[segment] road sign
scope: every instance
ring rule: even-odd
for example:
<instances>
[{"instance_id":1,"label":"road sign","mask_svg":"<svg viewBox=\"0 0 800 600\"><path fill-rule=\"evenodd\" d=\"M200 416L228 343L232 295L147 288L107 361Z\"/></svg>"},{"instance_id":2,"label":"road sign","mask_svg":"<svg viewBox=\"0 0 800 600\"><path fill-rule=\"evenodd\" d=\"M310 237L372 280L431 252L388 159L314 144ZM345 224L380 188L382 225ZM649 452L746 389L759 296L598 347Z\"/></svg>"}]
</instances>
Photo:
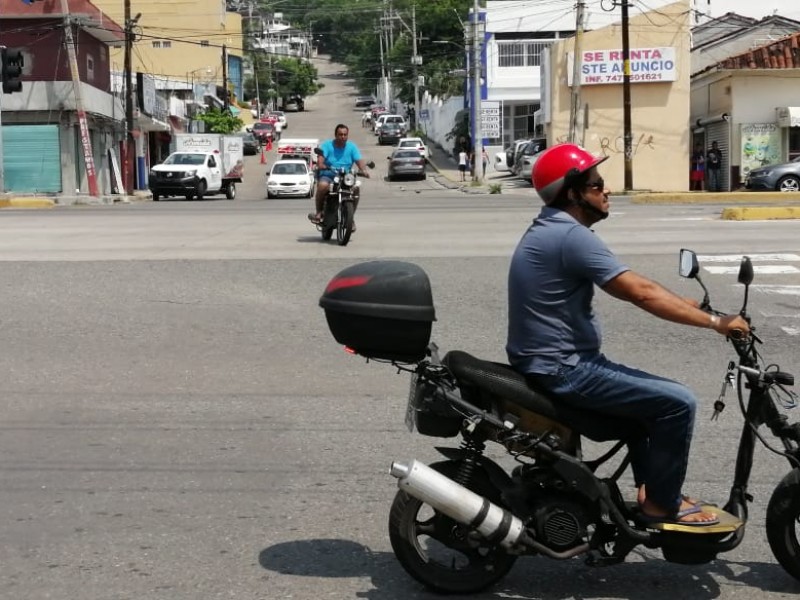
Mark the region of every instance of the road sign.
<instances>
[{"instance_id":1,"label":"road sign","mask_svg":"<svg viewBox=\"0 0 800 600\"><path fill-rule=\"evenodd\" d=\"M420 120L423 121L428 121L430 117L428 109L421 109L420 112Z\"/></svg>"},{"instance_id":2,"label":"road sign","mask_svg":"<svg viewBox=\"0 0 800 600\"><path fill-rule=\"evenodd\" d=\"M499 101L483 101L481 104L481 131L484 138L497 138L501 137L501 123L502 117L500 105Z\"/></svg>"}]
</instances>

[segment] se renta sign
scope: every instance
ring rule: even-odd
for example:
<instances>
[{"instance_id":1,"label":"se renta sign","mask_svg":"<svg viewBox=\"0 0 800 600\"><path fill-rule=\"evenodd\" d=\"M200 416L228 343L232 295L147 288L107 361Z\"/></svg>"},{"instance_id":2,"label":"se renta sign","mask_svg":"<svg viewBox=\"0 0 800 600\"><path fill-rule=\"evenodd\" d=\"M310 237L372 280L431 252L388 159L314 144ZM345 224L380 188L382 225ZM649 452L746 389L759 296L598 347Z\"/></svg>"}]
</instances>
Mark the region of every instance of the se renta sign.
<instances>
[{"instance_id":1,"label":"se renta sign","mask_svg":"<svg viewBox=\"0 0 800 600\"><path fill-rule=\"evenodd\" d=\"M630 83L654 83L675 81L677 77L676 53L674 47L660 47L658 48L635 48L629 50L630 72ZM582 53L582 60L580 66L580 85L622 84L624 75L624 67L621 50L587 50ZM568 85L572 87L573 65L573 53L568 54Z\"/></svg>"}]
</instances>

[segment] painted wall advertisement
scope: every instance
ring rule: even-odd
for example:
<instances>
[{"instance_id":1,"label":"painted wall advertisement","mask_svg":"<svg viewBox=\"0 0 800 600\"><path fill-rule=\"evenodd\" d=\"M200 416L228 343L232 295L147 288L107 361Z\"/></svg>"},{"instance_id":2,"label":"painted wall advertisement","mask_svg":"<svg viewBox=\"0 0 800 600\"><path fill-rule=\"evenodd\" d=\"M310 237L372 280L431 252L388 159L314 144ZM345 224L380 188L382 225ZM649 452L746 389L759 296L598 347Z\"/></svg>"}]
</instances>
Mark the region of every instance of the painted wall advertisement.
<instances>
[{"instance_id":1,"label":"painted wall advertisement","mask_svg":"<svg viewBox=\"0 0 800 600\"><path fill-rule=\"evenodd\" d=\"M741 166L740 171L741 179L744 180L751 170L766 165L780 163L781 141L780 130L775 123L766 123L762 124L741 124Z\"/></svg>"}]
</instances>

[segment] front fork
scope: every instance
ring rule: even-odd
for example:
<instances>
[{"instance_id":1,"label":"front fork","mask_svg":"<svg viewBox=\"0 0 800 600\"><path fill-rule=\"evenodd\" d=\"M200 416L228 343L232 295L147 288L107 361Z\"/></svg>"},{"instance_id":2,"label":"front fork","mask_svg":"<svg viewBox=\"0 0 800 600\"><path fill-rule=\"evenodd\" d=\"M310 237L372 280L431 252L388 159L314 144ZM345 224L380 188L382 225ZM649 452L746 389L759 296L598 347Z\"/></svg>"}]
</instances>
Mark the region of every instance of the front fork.
<instances>
[{"instance_id":1,"label":"front fork","mask_svg":"<svg viewBox=\"0 0 800 600\"><path fill-rule=\"evenodd\" d=\"M734 480L728 502L723 509L746 522L748 516L747 503L754 499L747 489L752 469L757 430L762 424L766 424L775 437L781 440L793 468L799 466L800 454L797 447L798 427L788 424L788 418L779 412L769 392L769 387L758 381L748 379L750 395L745 414L745 421L741 435L735 468Z\"/></svg>"}]
</instances>

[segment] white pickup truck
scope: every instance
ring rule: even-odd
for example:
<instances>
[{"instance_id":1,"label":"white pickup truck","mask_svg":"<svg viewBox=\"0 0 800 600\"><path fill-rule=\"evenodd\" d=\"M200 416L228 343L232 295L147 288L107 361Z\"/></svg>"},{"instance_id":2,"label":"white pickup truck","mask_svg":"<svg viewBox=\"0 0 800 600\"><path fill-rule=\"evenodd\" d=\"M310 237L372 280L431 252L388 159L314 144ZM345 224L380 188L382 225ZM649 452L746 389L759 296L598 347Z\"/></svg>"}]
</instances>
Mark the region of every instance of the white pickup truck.
<instances>
[{"instance_id":1,"label":"white pickup truck","mask_svg":"<svg viewBox=\"0 0 800 600\"><path fill-rule=\"evenodd\" d=\"M183 196L188 200L196 199L202 200L205 195L223 193L229 199L234 199L236 192L235 184L242 181L243 171L243 139L239 136L229 136L217 134L179 134L174 137L174 150L164 162L152 168L149 175L149 185L154 201L158 201L161 197L176 196Z\"/></svg>"}]
</instances>

